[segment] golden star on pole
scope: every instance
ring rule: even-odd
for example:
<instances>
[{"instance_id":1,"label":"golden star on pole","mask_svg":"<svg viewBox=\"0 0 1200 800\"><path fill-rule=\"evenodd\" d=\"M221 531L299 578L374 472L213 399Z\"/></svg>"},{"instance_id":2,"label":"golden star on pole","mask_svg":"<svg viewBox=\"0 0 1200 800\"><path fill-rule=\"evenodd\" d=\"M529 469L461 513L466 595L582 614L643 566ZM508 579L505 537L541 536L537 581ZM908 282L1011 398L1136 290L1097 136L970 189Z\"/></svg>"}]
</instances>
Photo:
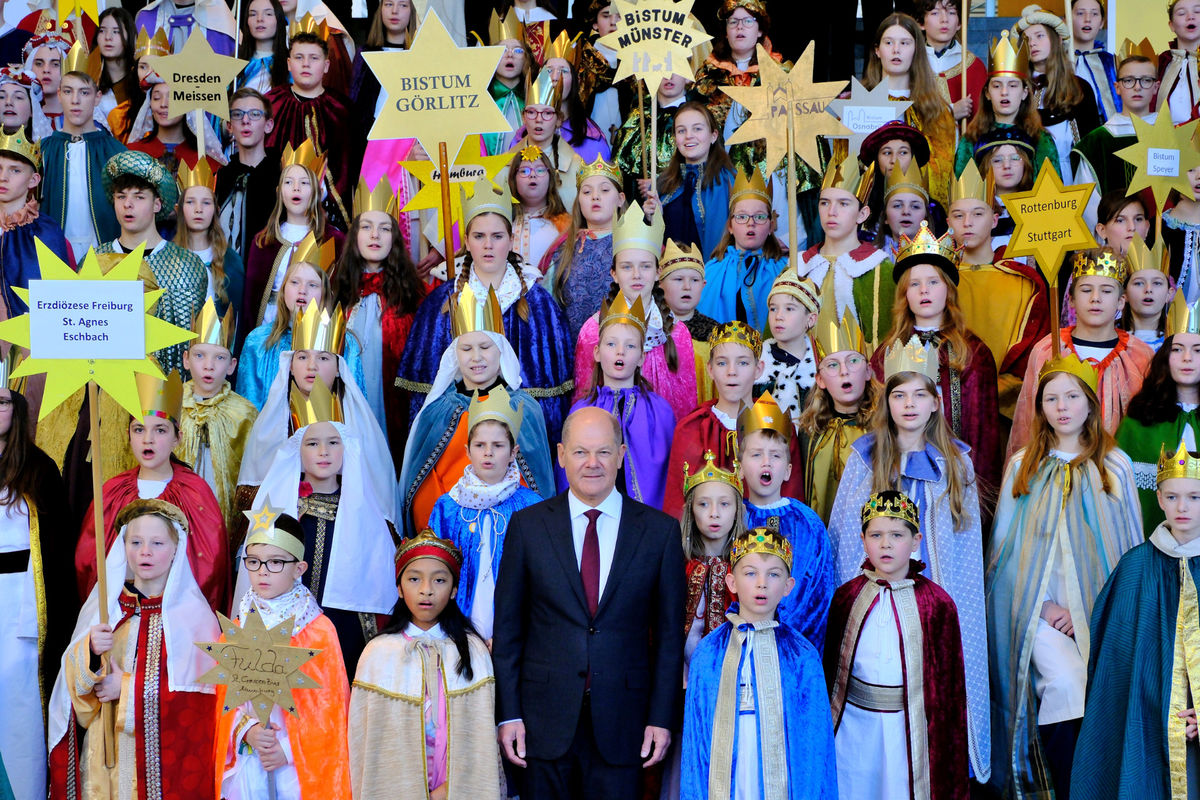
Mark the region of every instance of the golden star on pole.
<instances>
[{"instance_id":1,"label":"golden star on pole","mask_svg":"<svg viewBox=\"0 0 1200 800\"><path fill-rule=\"evenodd\" d=\"M1025 192L1015 192L1004 195L1004 204L1014 222L1015 227L1005 253L1007 257L1026 255L1035 257L1052 290L1057 285L1059 263L1065 252L1097 246L1095 240L1083 218L1083 214L1094 187L1092 183L1064 186L1049 159L1045 159L1032 189Z\"/></svg>"},{"instance_id":2,"label":"golden star on pole","mask_svg":"<svg viewBox=\"0 0 1200 800\"><path fill-rule=\"evenodd\" d=\"M1126 192L1130 195L1149 187L1160 209L1172 189L1177 189L1186 197L1192 197L1192 187L1187 175L1187 171L1200 166L1200 155L1192 141L1200 120L1191 120L1179 126L1173 124L1168 105L1164 102L1153 125L1140 117L1131 115L1137 138L1136 143L1116 152L1117 156L1137 168Z\"/></svg>"},{"instance_id":3,"label":"golden star on pole","mask_svg":"<svg viewBox=\"0 0 1200 800\"><path fill-rule=\"evenodd\" d=\"M436 12L431 9L426 15L409 49L400 51L363 52L363 56L379 81L388 98L367 139L417 138L426 153L437 155L439 143L446 143L448 153L458 152L465 137L474 134L510 132L511 127L487 89L504 51L504 47L457 47Z\"/></svg>"},{"instance_id":4,"label":"golden star on pole","mask_svg":"<svg viewBox=\"0 0 1200 800\"><path fill-rule=\"evenodd\" d=\"M140 419L142 412L134 373L146 373L162 379L163 373L151 353L195 338L191 331L172 325L152 315L153 309L166 290L158 289L144 294L145 350L147 355L142 359L64 359L26 358L13 373L14 378L45 373L46 381L39 419L43 419L81 387L93 381L134 417ZM70 268L39 240L35 240L41 278L45 281L138 281L138 271L143 259L144 245L140 245L105 274L102 270L94 251L89 250L78 272ZM0 322L0 339L29 350L31 346L30 315L26 314ZM14 291L24 302L29 303L29 290L15 287Z\"/></svg>"},{"instance_id":5,"label":"golden star on pole","mask_svg":"<svg viewBox=\"0 0 1200 800\"><path fill-rule=\"evenodd\" d=\"M228 87L248 62L240 59L215 53L201 28L195 27L181 50L173 55L149 57L150 65L170 88L169 113L173 115L183 114L199 109L225 120L229 119Z\"/></svg>"},{"instance_id":6,"label":"golden star on pole","mask_svg":"<svg viewBox=\"0 0 1200 800\"><path fill-rule=\"evenodd\" d=\"M691 62L692 50L713 39L690 13L694 0L616 0L616 8L620 19L617 30L599 39L597 43L616 50L619 61L614 84L632 75L645 81L648 93L656 93L663 78L677 74L689 80L694 78Z\"/></svg>"},{"instance_id":7,"label":"golden star on pole","mask_svg":"<svg viewBox=\"0 0 1200 800\"><path fill-rule=\"evenodd\" d=\"M766 170L770 172L775 170L788 151L788 115L792 115L794 128L794 152L812 168L821 170L817 136L847 136L853 133L835 117L827 112L828 107L846 85L844 81L814 82L812 78L815 45L811 42L789 73L759 44L757 50L761 85L750 87L722 87L722 91L749 111L750 115L728 140L727 145L766 140Z\"/></svg>"},{"instance_id":8,"label":"golden star on pole","mask_svg":"<svg viewBox=\"0 0 1200 800\"><path fill-rule=\"evenodd\" d=\"M66 20L72 13L78 13L81 22L85 17L90 17L93 21L98 23L99 12L97 0L58 0L57 5L57 20Z\"/></svg>"},{"instance_id":9,"label":"golden star on pole","mask_svg":"<svg viewBox=\"0 0 1200 800\"><path fill-rule=\"evenodd\" d=\"M478 134L467 137L450 167L450 202L452 223L462 219L460 187L466 187L469 195L473 194L474 184L482 176L495 186L497 174L512 160L512 154L501 154L494 156L481 155L480 138ZM437 226L440 231L442 206L439 169L432 160L400 162L402 166L420 180L421 188L405 205L401 212L436 209L438 216Z\"/></svg>"}]
</instances>

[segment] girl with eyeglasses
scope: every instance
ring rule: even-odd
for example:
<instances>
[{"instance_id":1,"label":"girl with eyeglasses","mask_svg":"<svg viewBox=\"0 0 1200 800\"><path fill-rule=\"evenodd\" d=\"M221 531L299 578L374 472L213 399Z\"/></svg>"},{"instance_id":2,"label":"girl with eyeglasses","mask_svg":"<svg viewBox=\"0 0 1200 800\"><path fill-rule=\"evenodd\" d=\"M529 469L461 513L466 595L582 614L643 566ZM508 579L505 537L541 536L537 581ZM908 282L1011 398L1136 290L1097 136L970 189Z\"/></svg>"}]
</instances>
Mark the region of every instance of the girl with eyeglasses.
<instances>
[{"instance_id":1,"label":"girl with eyeglasses","mask_svg":"<svg viewBox=\"0 0 1200 800\"><path fill-rule=\"evenodd\" d=\"M985 183L994 187L999 217L992 231L992 249L998 252L1007 245L1016 226L1003 202L1004 196L1012 192L1027 191L1032 187L1036 173L1032 159L1035 155L1035 143L1016 126L994 128L982 135L976 144L974 158Z\"/></svg>"},{"instance_id":2,"label":"girl with eyeglasses","mask_svg":"<svg viewBox=\"0 0 1200 800\"><path fill-rule=\"evenodd\" d=\"M533 145L517 151L509 165L508 180L510 191L517 202L514 208L513 248L527 264L540 265L571 223L572 218L565 208L557 187L557 175L547 155L539 148Z\"/></svg>"}]
</instances>

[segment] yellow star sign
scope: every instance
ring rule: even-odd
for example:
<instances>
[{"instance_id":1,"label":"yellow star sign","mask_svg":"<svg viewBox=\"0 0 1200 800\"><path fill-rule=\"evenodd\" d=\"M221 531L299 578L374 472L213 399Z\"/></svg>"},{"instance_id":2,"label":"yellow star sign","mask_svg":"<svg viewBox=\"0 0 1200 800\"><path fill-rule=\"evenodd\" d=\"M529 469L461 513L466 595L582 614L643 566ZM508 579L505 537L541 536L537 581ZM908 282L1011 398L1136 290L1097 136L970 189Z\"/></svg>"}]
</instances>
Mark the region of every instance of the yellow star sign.
<instances>
[{"instance_id":1,"label":"yellow star sign","mask_svg":"<svg viewBox=\"0 0 1200 800\"><path fill-rule=\"evenodd\" d=\"M235 58L214 53L201 27L196 26L182 49L173 55L150 57L151 68L170 86L169 113L173 115L183 114L199 109L223 119L229 120L228 87L248 62Z\"/></svg>"},{"instance_id":2,"label":"yellow star sign","mask_svg":"<svg viewBox=\"0 0 1200 800\"><path fill-rule=\"evenodd\" d=\"M504 47L457 47L436 12L431 9L426 15L409 49L400 51L363 52L363 56L379 81L388 98L367 139L416 138L428 154L437 154L439 143L446 143L448 153L457 153L464 139L471 134L509 132L511 127L489 92L488 86L504 52Z\"/></svg>"},{"instance_id":3,"label":"yellow star sign","mask_svg":"<svg viewBox=\"0 0 1200 800\"><path fill-rule=\"evenodd\" d=\"M790 149L810 166L819 171L820 161L817 136L845 137L854 133L826 110L844 88L845 81L813 82L814 43L810 43L789 73L759 44L757 51L761 85L749 87L722 87L722 91L749 111L750 115L728 140L727 145L766 140L767 151L766 169L773 172ZM789 116L792 122L793 138L790 147L788 142Z\"/></svg>"},{"instance_id":4,"label":"yellow star sign","mask_svg":"<svg viewBox=\"0 0 1200 800\"><path fill-rule=\"evenodd\" d=\"M46 383L39 419L43 419L81 387L92 381L135 418L141 418L142 412L134 373L146 373L162 379L164 374L150 353L195 338L191 331L172 325L152 315L152 311L166 290L157 289L143 294L144 344L145 355L141 358L26 358L14 372L12 378L45 373ZM39 240L35 241L42 283L81 281L135 282L140 287L138 271L143 259L144 244L140 246L104 274L94 251L89 250L78 272L74 271ZM31 315L26 314L0 322L0 339L28 350L38 350L31 338ZM14 288L15 292L27 305L30 301L29 289Z\"/></svg>"},{"instance_id":5,"label":"yellow star sign","mask_svg":"<svg viewBox=\"0 0 1200 800\"><path fill-rule=\"evenodd\" d=\"M1177 127L1173 125L1169 107L1164 103L1153 125L1140 117L1131 115L1137 138L1136 143L1116 152L1117 156L1136 167L1136 172L1126 192L1131 195L1145 188L1149 187L1160 209L1172 189L1177 189L1186 197L1192 197L1192 187L1187 175L1187 171L1200 166L1200 154L1191 143L1200 120L1192 120Z\"/></svg>"},{"instance_id":6,"label":"yellow star sign","mask_svg":"<svg viewBox=\"0 0 1200 800\"><path fill-rule=\"evenodd\" d=\"M283 508L272 508L269 497L267 497L264 506L257 510L247 510L242 512L250 522L250 529L247 533L247 538L255 532L272 530L274 521L283 512Z\"/></svg>"},{"instance_id":7,"label":"yellow star sign","mask_svg":"<svg viewBox=\"0 0 1200 800\"><path fill-rule=\"evenodd\" d=\"M1083 213L1095 184L1064 186L1049 159L1045 159L1031 191L1010 193L1004 196L1004 204L1016 225L1005 253L1009 257L1024 255L1035 257L1052 289L1057 285L1059 263L1065 252L1097 245L1083 218Z\"/></svg>"},{"instance_id":8,"label":"yellow star sign","mask_svg":"<svg viewBox=\"0 0 1200 800\"><path fill-rule=\"evenodd\" d=\"M98 23L99 12L97 0L58 0L57 7L57 20L65 20L74 13L78 13L81 22L86 16Z\"/></svg>"},{"instance_id":9,"label":"yellow star sign","mask_svg":"<svg viewBox=\"0 0 1200 800\"><path fill-rule=\"evenodd\" d=\"M480 136L476 134L465 139L450 167L450 199L452 223L462 219L460 187L466 187L469 196L473 192L475 182L483 177L494 185L496 176L512 159L511 154L501 154L494 156L481 155ZM440 171L436 163L427 160L400 162L402 166L421 181L421 188L401 210L405 212L436 208L438 215L438 230L441 230L441 212Z\"/></svg>"},{"instance_id":10,"label":"yellow star sign","mask_svg":"<svg viewBox=\"0 0 1200 800\"><path fill-rule=\"evenodd\" d=\"M692 50L712 38L689 13L695 0L616 0L616 8L620 19L617 30L599 39L598 43L611 48L617 52L619 63L614 83L632 75L644 80L650 93L657 92L662 79L676 73L691 81L694 77L691 62Z\"/></svg>"},{"instance_id":11,"label":"yellow star sign","mask_svg":"<svg viewBox=\"0 0 1200 800\"><path fill-rule=\"evenodd\" d=\"M221 713L227 713L249 701L258 720L264 725L268 724L272 709L277 706L292 714L296 713L293 689L320 688L320 684L299 669L322 650L289 646L294 619L290 617L268 630L261 616L252 606L241 626L218 613L223 635L221 642L196 642L195 646L217 661L215 666L199 678L200 682L228 686Z\"/></svg>"}]
</instances>

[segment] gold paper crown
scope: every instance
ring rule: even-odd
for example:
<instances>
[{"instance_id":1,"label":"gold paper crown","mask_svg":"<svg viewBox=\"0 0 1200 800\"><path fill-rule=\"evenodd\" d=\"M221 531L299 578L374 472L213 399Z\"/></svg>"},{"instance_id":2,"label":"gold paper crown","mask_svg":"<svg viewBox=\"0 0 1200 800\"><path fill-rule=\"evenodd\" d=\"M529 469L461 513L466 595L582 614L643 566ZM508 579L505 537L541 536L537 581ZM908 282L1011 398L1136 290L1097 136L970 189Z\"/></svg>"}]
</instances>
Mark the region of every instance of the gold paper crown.
<instances>
[{"instance_id":1,"label":"gold paper crown","mask_svg":"<svg viewBox=\"0 0 1200 800\"><path fill-rule=\"evenodd\" d=\"M899 373L912 372L926 376L936 384L938 380L938 351L930 344L925 344L914 334L907 343L896 342L885 352L884 367L884 381Z\"/></svg>"},{"instance_id":2,"label":"gold paper crown","mask_svg":"<svg viewBox=\"0 0 1200 800\"><path fill-rule=\"evenodd\" d=\"M1098 276L1112 279L1123 285L1127 281L1129 274L1128 266L1124 258L1118 255L1109 247L1103 247L1098 249L1078 251L1072 256L1072 279L1076 280L1088 276Z\"/></svg>"},{"instance_id":3,"label":"gold paper crown","mask_svg":"<svg viewBox=\"0 0 1200 800\"><path fill-rule=\"evenodd\" d=\"M1098 375L1092 364L1086 360L1082 360L1074 353L1065 353L1059 357L1050 359L1044 364L1039 372L1038 380L1039 386L1054 374L1063 373L1072 375L1078 378L1088 386L1094 394L1098 394Z\"/></svg>"},{"instance_id":4,"label":"gold paper crown","mask_svg":"<svg viewBox=\"0 0 1200 800\"><path fill-rule=\"evenodd\" d=\"M755 553L776 556L783 560L790 572L792 568L793 558L791 544L787 539L776 531L767 527L755 527L732 541L730 555L730 567L734 567L745 556Z\"/></svg>"},{"instance_id":5,"label":"gold paper crown","mask_svg":"<svg viewBox=\"0 0 1200 800\"><path fill-rule=\"evenodd\" d=\"M323 40L327 41L329 36L329 28L327 22L323 19L319 21L309 12L299 19L292 23L288 31L288 41L292 39L298 34L304 33L309 34L313 34L319 37Z\"/></svg>"},{"instance_id":6,"label":"gold paper crown","mask_svg":"<svg viewBox=\"0 0 1200 800\"><path fill-rule=\"evenodd\" d=\"M710 348L710 353L719 345L726 343L733 343L743 345L752 351L756 359L761 358L762 346L762 338L759 332L741 321L735 320L730 322L716 325L710 332L707 340Z\"/></svg>"},{"instance_id":7,"label":"gold paper crown","mask_svg":"<svg viewBox=\"0 0 1200 800\"><path fill-rule=\"evenodd\" d=\"M736 462L734 471L727 471L715 465L715 455L711 449L707 449L704 454L705 464L694 474L689 473L690 467L687 461L683 462L684 482L684 492L685 498L694 489L702 484L710 482L719 482L732 486L740 497L744 493L743 484L737 473Z\"/></svg>"},{"instance_id":8,"label":"gold paper crown","mask_svg":"<svg viewBox=\"0 0 1200 800\"><path fill-rule=\"evenodd\" d=\"M610 179L620 188L623 184L623 178L619 166L614 162L605 161L598 153L592 163L582 163L577 172L576 183L577 188L581 186L584 180L595 175L599 175Z\"/></svg>"},{"instance_id":9,"label":"gold paper crown","mask_svg":"<svg viewBox=\"0 0 1200 800\"><path fill-rule=\"evenodd\" d=\"M544 153L542 149L535 143L529 143L520 150L521 161L532 162L540 160ZM598 154L597 158L600 158Z\"/></svg>"},{"instance_id":10,"label":"gold paper crown","mask_svg":"<svg viewBox=\"0 0 1200 800\"><path fill-rule=\"evenodd\" d=\"M340 303L330 313L321 303L308 302L302 310L296 312L293 318L291 349L295 351L308 350L326 352L342 355L344 350L346 333L346 318Z\"/></svg>"},{"instance_id":11,"label":"gold paper crown","mask_svg":"<svg viewBox=\"0 0 1200 800\"><path fill-rule=\"evenodd\" d=\"M843 316L840 321L836 315L836 302L831 301L821 304L816 324L812 332L812 338L814 342L818 365L828 356L838 352L851 351L866 356L866 342L860 326L849 307L845 307Z\"/></svg>"},{"instance_id":12,"label":"gold paper crown","mask_svg":"<svg viewBox=\"0 0 1200 800\"><path fill-rule=\"evenodd\" d=\"M208 298L201 309L194 317L191 330L196 334L198 338L191 340L190 345L204 344L217 346L232 350L235 331L234 311L231 303L223 318L219 317L213 298Z\"/></svg>"},{"instance_id":13,"label":"gold paper crown","mask_svg":"<svg viewBox=\"0 0 1200 800\"><path fill-rule=\"evenodd\" d=\"M874 181L875 169L874 162L864 170L855 154L849 154L840 162L836 164L831 163L825 173L821 189L837 188L848 192L855 196L861 204L865 204L869 196Z\"/></svg>"},{"instance_id":14,"label":"gold paper crown","mask_svg":"<svg viewBox=\"0 0 1200 800\"><path fill-rule=\"evenodd\" d=\"M328 274L336 258L336 244L331 237L318 244L314 232L310 231L296 246L288 265L304 263L314 265Z\"/></svg>"},{"instance_id":15,"label":"gold paper crown","mask_svg":"<svg viewBox=\"0 0 1200 800\"><path fill-rule=\"evenodd\" d=\"M305 139L298 148L293 148L290 142L284 148L281 159L281 171L285 170L291 165L301 165L310 170L316 177L319 183L323 178L327 162L326 156L317 154L314 142L310 139ZM319 188L314 186L314 192Z\"/></svg>"},{"instance_id":16,"label":"gold paper crown","mask_svg":"<svg viewBox=\"0 0 1200 800\"><path fill-rule=\"evenodd\" d=\"M645 220L644 213L639 203L635 201L626 210L617 221L612 234L612 250L614 257L623 251L637 249L648 251L657 258L661 256L665 231L665 222L664 215L660 213L654 215L648 225Z\"/></svg>"},{"instance_id":17,"label":"gold paper crown","mask_svg":"<svg viewBox=\"0 0 1200 800\"><path fill-rule=\"evenodd\" d=\"M146 56L166 56L171 54L171 47L165 29L158 28L152 38L144 27L139 31L135 46L135 59L140 59Z\"/></svg>"},{"instance_id":18,"label":"gold paper crown","mask_svg":"<svg viewBox=\"0 0 1200 800\"><path fill-rule=\"evenodd\" d=\"M1169 276L1170 272L1170 253L1164 246L1162 237L1157 240L1153 248L1149 247L1141 236L1135 233L1125 257L1128 270L1130 276L1139 271L1146 270L1155 270Z\"/></svg>"},{"instance_id":19,"label":"gold paper crown","mask_svg":"<svg viewBox=\"0 0 1200 800\"><path fill-rule=\"evenodd\" d=\"M647 327L645 310L642 298L638 296L631 304L626 300L622 292L618 292L616 297L612 302L602 301L599 318L599 329L603 330L609 324L627 324L638 328L644 335Z\"/></svg>"},{"instance_id":20,"label":"gold paper crown","mask_svg":"<svg viewBox=\"0 0 1200 800\"><path fill-rule=\"evenodd\" d=\"M280 548L299 560L303 560L305 553L304 543L291 532L275 527L274 522L281 514L281 509L272 508L269 496L262 508L242 511L250 522L250 526L245 543L246 548L253 544L265 544Z\"/></svg>"},{"instance_id":21,"label":"gold paper crown","mask_svg":"<svg viewBox=\"0 0 1200 800\"><path fill-rule=\"evenodd\" d=\"M990 66L988 77L1005 76L1013 76L1028 81L1030 77L1030 59L1028 43L1024 38L1015 46L1008 30L1003 30L999 39L993 42L990 54Z\"/></svg>"},{"instance_id":22,"label":"gold paper crown","mask_svg":"<svg viewBox=\"0 0 1200 800\"><path fill-rule=\"evenodd\" d=\"M908 171L904 170L899 161L895 162L886 178L884 192L885 203L894 194L902 192L909 192L921 196L927 203L930 197L925 176L915 158L910 161Z\"/></svg>"},{"instance_id":23,"label":"gold paper crown","mask_svg":"<svg viewBox=\"0 0 1200 800\"><path fill-rule=\"evenodd\" d=\"M677 244L673 239L668 238L662 254L657 278L660 282L673 272L682 269L692 269L698 271L703 277L705 270L705 262L700 253L698 248L690 243Z\"/></svg>"},{"instance_id":24,"label":"gold paper crown","mask_svg":"<svg viewBox=\"0 0 1200 800\"><path fill-rule=\"evenodd\" d=\"M517 439L523 417L523 407L514 408L509 394L503 385L498 385L482 398L478 391L474 392L468 411L468 432L481 422L490 420L502 423L507 427L514 440Z\"/></svg>"},{"instance_id":25,"label":"gold paper crown","mask_svg":"<svg viewBox=\"0 0 1200 800\"><path fill-rule=\"evenodd\" d=\"M187 189L195 187L206 187L215 192L216 184L216 176L213 171L208 157L199 157L197 161L195 168L189 168L186 162L181 159L178 166L178 173L177 177L181 196Z\"/></svg>"},{"instance_id":26,"label":"gold paper crown","mask_svg":"<svg viewBox=\"0 0 1200 800\"><path fill-rule=\"evenodd\" d=\"M1157 483L1160 484L1169 479L1182 478L1200 480L1200 459L1193 457L1186 448L1185 444L1181 441L1174 455L1169 455L1165 444L1161 445L1157 469Z\"/></svg>"},{"instance_id":27,"label":"gold paper crown","mask_svg":"<svg viewBox=\"0 0 1200 800\"><path fill-rule=\"evenodd\" d=\"M26 136L24 126L18 126L17 130L11 135L6 134L0 129L0 152L6 152L16 155L32 164L40 173L41 165L40 145Z\"/></svg>"},{"instance_id":28,"label":"gold paper crown","mask_svg":"<svg viewBox=\"0 0 1200 800\"><path fill-rule=\"evenodd\" d=\"M778 294L786 294L796 299L811 313L818 313L820 305L820 293L814 282L808 278L800 278L795 267L789 267L777 277L769 292L768 297Z\"/></svg>"},{"instance_id":29,"label":"gold paper crown","mask_svg":"<svg viewBox=\"0 0 1200 800\"><path fill-rule=\"evenodd\" d=\"M352 214L355 218L368 211L380 211L395 219L398 211L398 202L396 193L393 189L389 179L386 174L381 176L373 190L369 189L365 178L360 176L354 197Z\"/></svg>"},{"instance_id":30,"label":"gold paper crown","mask_svg":"<svg viewBox=\"0 0 1200 800\"><path fill-rule=\"evenodd\" d=\"M139 372L135 377L143 418L152 416L171 420L178 426L181 415L183 396L183 383L178 371L173 371L163 380L153 375Z\"/></svg>"},{"instance_id":31,"label":"gold paper crown","mask_svg":"<svg viewBox=\"0 0 1200 800\"><path fill-rule=\"evenodd\" d=\"M13 380L12 375L22 360L19 347L11 345L7 353L0 360L0 386L12 390L17 390L22 379Z\"/></svg>"},{"instance_id":32,"label":"gold paper crown","mask_svg":"<svg viewBox=\"0 0 1200 800\"><path fill-rule=\"evenodd\" d=\"M1125 38L1120 46L1116 59L1118 68L1123 60L1133 56L1141 56L1146 58L1153 64L1157 65L1158 57L1153 47L1148 38L1144 38L1139 42L1135 44L1132 40Z\"/></svg>"},{"instance_id":33,"label":"gold paper crown","mask_svg":"<svg viewBox=\"0 0 1200 800\"><path fill-rule=\"evenodd\" d=\"M312 424L323 422L344 422L343 411L339 398L329 390L322 379L317 379L307 397L295 386L291 387L289 400L293 430L298 430Z\"/></svg>"},{"instance_id":34,"label":"gold paper crown","mask_svg":"<svg viewBox=\"0 0 1200 800\"><path fill-rule=\"evenodd\" d=\"M757 431L768 430L774 431L789 441L794 431L791 420L774 399L768 390L762 394L753 404L744 409L738 417L737 426L737 431L739 442L746 436Z\"/></svg>"},{"instance_id":35,"label":"gold paper crown","mask_svg":"<svg viewBox=\"0 0 1200 800\"><path fill-rule=\"evenodd\" d=\"M473 194L467 198L466 188L460 186L463 229L477 216L486 213L495 213L512 222L512 197L507 181L502 181L498 189L484 174L473 184Z\"/></svg>"},{"instance_id":36,"label":"gold paper crown","mask_svg":"<svg viewBox=\"0 0 1200 800\"><path fill-rule=\"evenodd\" d=\"M1176 333L1187 333L1200 335L1200 300L1198 300L1187 307L1187 312L1184 326L1181 330L1173 331Z\"/></svg>"},{"instance_id":37,"label":"gold paper crown","mask_svg":"<svg viewBox=\"0 0 1200 800\"><path fill-rule=\"evenodd\" d=\"M961 263L962 251L955 244L951 234L947 233L940 237L935 237L929 227L928 221L922 220L917 235L911 238L905 234L901 234L899 246L896 253L896 260L897 264L908 258L916 256L938 256L949 260L953 266L957 267Z\"/></svg>"},{"instance_id":38,"label":"gold paper crown","mask_svg":"<svg viewBox=\"0 0 1200 800\"><path fill-rule=\"evenodd\" d=\"M511 9L502 18L494 8L490 17L488 30L489 44L495 46L506 40L514 40L525 43L525 26L519 18L516 11Z\"/></svg>"},{"instance_id":39,"label":"gold paper crown","mask_svg":"<svg viewBox=\"0 0 1200 800\"><path fill-rule=\"evenodd\" d=\"M489 332L504 336L504 325L500 305L494 288L488 287L487 298L478 299L468 283L464 285L459 293L450 297L450 311L452 336L456 338L468 332Z\"/></svg>"},{"instance_id":40,"label":"gold paper crown","mask_svg":"<svg viewBox=\"0 0 1200 800\"><path fill-rule=\"evenodd\" d=\"M745 198L760 199L770 210L772 203L772 196L759 170L752 167L748 176L740 167L729 199L728 207L731 212L738 200Z\"/></svg>"},{"instance_id":41,"label":"gold paper crown","mask_svg":"<svg viewBox=\"0 0 1200 800\"><path fill-rule=\"evenodd\" d=\"M71 72L81 72L85 74L89 74L89 53L82 40L77 39L72 45L61 65L61 74L65 75Z\"/></svg>"},{"instance_id":42,"label":"gold paper crown","mask_svg":"<svg viewBox=\"0 0 1200 800\"><path fill-rule=\"evenodd\" d=\"M578 42L581 34L577 34L572 39L564 29L555 39L551 40L547 37L543 48L543 64L551 58L560 58L565 60L574 67Z\"/></svg>"},{"instance_id":43,"label":"gold paper crown","mask_svg":"<svg viewBox=\"0 0 1200 800\"><path fill-rule=\"evenodd\" d=\"M962 200L975 200L991 207L995 196L993 178L989 176L986 181L979 171L974 159L969 159L964 169L961 176L951 182L949 201L951 205Z\"/></svg>"},{"instance_id":44,"label":"gold paper crown","mask_svg":"<svg viewBox=\"0 0 1200 800\"><path fill-rule=\"evenodd\" d=\"M562 94L562 77L553 77L550 69L543 69L535 75L531 72L527 74L525 90L526 106L535 105L543 105L558 109Z\"/></svg>"},{"instance_id":45,"label":"gold paper crown","mask_svg":"<svg viewBox=\"0 0 1200 800\"><path fill-rule=\"evenodd\" d=\"M864 528L873 519L881 517L893 518L903 520L919 530L919 508L913 500L901 492L888 490L883 492L873 493L861 509L861 522Z\"/></svg>"}]
</instances>

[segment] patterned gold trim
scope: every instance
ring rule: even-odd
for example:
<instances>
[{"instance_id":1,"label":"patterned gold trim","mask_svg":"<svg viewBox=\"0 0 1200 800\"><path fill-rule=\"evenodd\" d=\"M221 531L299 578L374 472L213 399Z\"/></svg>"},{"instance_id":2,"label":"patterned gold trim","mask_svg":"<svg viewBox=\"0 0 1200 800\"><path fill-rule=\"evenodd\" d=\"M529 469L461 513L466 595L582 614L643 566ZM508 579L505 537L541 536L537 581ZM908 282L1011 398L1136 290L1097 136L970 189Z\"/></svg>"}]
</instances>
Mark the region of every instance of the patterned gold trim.
<instances>
[{"instance_id":1,"label":"patterned gold trim","mask_svg":"<svg viewBox=\"0 0 1200 800\"><path fill-rule=\"evenodd\" d=\"M898 712L905 710L904 686L885 686L867 683L857 678L851 674L848 680L846 702L866 710L877 712Z\"/></svg>"},{"instance_id":2,"label":"patterned gold trim","mask_svg":"<svg viewBox=\"0 0 1200 800\"><path fill-rule=\"evenodd\" d=\"M143 745L145 749L145 797L149 800L160 800L162 796L160 721L160 683L163 631L162 609L149 615L147 630L147 652L143 676L142 709Z\"/></svg>"},{"instance_id":3,"label":"patterned gold trim","mask_svg":"<svg viewBox=\"0 0 1200 800\"><path fill-rule=\"evenodd\" d=\"M1185 800L1188 796L1186 721L1179 714L1189 707L1190 690L1200 687L1200 628L1197 624L1198 612L1197 589L1188 568L1188 559L1182 558L1178 560L1180 573L1180 591L1175 633L1169 712L1167 716L1168 751L1172 800Z\"/></svg>"},{"instance_id":4,"label":"patterned gold trim","mask_svg":"<svg viewBox=\"0 0 1200 800\"><path fill-rule=\"evenodd\" d=\"M48 620L43 558L41 551L39 518L32 498L27 496L25 502L28 511L30 564L34 583L36 614L38 630L37 642L39 695L41 700L44 730L48 730L47 707L48 698L46 690L44 668L45 645Z\"/></svg>"},{"instance_id":5,"label":"patterned gold trim","mask_svg":"<svg viewBox=\"0 0 1200 800\"><path fill-rule=\"evenodd\" d=\"M419 706L423 705L423 698L390 691L379 686L364 681L354 680L352 686L361 689L375 693L385 697ZM455 690L445 689L447 697L455 697L468 695L495 683L495 678L491 675L469 686Z\"/></svg>"}]
</instances>

